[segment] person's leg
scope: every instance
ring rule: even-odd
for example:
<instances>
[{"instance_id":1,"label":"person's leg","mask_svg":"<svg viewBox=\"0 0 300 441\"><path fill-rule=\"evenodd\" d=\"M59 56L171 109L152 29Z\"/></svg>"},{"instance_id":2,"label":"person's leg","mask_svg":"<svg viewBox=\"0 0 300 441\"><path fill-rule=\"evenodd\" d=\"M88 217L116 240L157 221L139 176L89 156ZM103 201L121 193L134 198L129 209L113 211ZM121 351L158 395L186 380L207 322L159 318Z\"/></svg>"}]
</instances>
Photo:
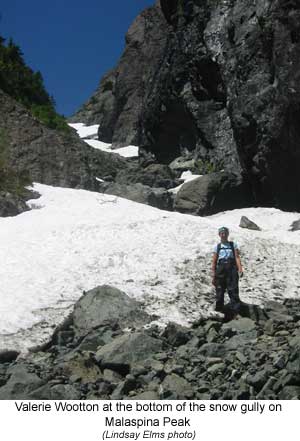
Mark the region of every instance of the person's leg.
<instances>
[{"instance_id":1,"label":"person's leg","mask_svg":"<svg viewBox=\"0 0 300 441\"><path fill-rule=\"evenodd\" d=\"M239 284L238 286L239 279L238 274L236 266L232 267L230 271L228 271L227 284L227 289L230 300L231 310L232 308L233 312L238 313L241 305L240 306L239 289Z\"/></svg>"},{"instance_id":2,"label":"person's leg","mask_svg":"<svg viewBox=\"0 0 300 441\"><path fill-rule=\"evenodd\" d=\"M224 305L224 297L226 286L226 281L224 272L224 268L220 267L218 267L216 273L216 303L215 310L219 312L223 311Z\"/></svg>"}]
</instances>

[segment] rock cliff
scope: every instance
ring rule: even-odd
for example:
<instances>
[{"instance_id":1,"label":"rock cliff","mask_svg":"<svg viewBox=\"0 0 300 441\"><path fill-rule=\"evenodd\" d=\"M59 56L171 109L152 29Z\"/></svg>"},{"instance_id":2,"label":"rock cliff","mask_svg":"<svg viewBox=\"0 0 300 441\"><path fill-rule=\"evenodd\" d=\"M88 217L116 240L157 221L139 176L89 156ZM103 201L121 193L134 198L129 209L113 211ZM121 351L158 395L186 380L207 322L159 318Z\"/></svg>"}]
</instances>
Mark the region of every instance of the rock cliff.
<instances>
[{"instance_id":1,"label":"rock cliff","mask_svg":"<svg viewBox=\"0 0 300 441\"><path fill-rule=\"evenodd\" d=\"M101 139L120 145L136 143L142 147L141 152L146 151L153 153L159 162L169 163L177 157L195 160L200 172L225 170L242 176L250 191L244 194L245 204L254 202L258 204L271 205L290 210L300 208L299 196L300 186L297 176L300 163L300 133L298 124L300 108L300 24L300 3L292 0L244 0L240 1L232 0L161 0L138 17L128 32L126 49L117 68L109 73L101 82L99 90L75 119L87 118L89 123L100 123L99 135Z\"/></svg>"},{"instance_id":2,"label":"rock cliff","mask_svg":"<svg viewBox=\"0 0 300 441\"><path fill-rule=\"evenodd\" d=\"M131 25L126 35L126 46L117 66L103 77L96 92L70 120L74 122L82 122L88 124L99 124L99 140L111 143L116 147L133 144L137 146L138 140L139 123L145 94L155 75L163 58L168 32L168 26L160 9L159 0L154 6L143 11Z\"/></svg>"},{"instance_id":3,"label":"rock cliff","mask_svg":"<svg viewBox=\"0 0 300 441\"><path fill-rule=\"evenodd\" d=\"M97 190L98 184L96 177L100 178L106 175L115 175L119 171L127 167L126 160L117 155L112 155L92 148L78 138L73 130L62 132L49 129L32 116L28 110L0 90L0 130L5 138L6 159L9 166L13 169L21 172L26 171L32 180L41 183L65 187L80 188L92 190Z\"/></svg>"}]
</instances>

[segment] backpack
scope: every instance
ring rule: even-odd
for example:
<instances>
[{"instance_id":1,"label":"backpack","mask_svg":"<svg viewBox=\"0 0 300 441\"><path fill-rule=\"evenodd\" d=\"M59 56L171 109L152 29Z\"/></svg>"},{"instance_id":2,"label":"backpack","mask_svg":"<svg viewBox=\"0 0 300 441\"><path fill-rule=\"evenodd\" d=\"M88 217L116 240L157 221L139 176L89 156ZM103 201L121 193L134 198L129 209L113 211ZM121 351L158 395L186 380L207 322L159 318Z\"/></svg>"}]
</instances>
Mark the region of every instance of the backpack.
<instances>
[{"instance_id":1,"label":"backpack","mask_svg":"<svg viewBox=\"0 0 300 441\"><path fill-rule=\"evenodd\" d=\"M235 255L234 244L231 240L230 242L227 243L229 244L233 254L235 260ZM219 255L221 247L221 243L218 243L217 248L217 255L219 258Z\"/></svg>"}]
</instances>

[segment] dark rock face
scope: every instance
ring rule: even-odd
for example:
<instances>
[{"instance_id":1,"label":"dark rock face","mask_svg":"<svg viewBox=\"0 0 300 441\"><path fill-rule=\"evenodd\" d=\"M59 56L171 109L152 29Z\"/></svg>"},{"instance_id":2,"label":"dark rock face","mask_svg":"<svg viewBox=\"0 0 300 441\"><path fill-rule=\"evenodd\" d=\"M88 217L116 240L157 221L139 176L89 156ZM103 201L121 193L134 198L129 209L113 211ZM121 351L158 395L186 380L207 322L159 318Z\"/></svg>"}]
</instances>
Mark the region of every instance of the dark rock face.
<instances>
[{"instance_id":1,"label":"dark rock face","mask_svg":"<svg viewBox=\"0 0 300 441\"><path fill-rule=\"evenodd\" d=\"M177 41L182 37L175 57L171 59L169 70L171 78L176 75L177 83L171 86L172 92L183 95L188 86L194 68L198 76L197 87L191 87L189 104L197 102L197 109L203 105L203 98L199 94L199 88L202 84L211 105L218 98L221 108L228 116L233 132L234 141L231 150L237 149L244 176L248 178L257 203L275 205L289 209L300 208L296 195L299 191L299 181L297 177L300 162L299 137L299 108L300 88L298 79L300 69L299 62L300 48L299 29L300 5L296 2L287 2L282 0L270 1L215 2L183 1L162 0L162 7L168 21L172 24ZM160 135L165 128L159 129L160 122L154 123L148 102L149 116L145 121L148 132L154 133L155 143L148 142L148 147L161 150ZM194 118L199 131L204 124L202 131L208 141L212 134L207 135L206 130L213 125L207 124L209 112L199 112ZM221 136L222 141L229 132L225 129ZM200 31L197 38L194 29L195 25ZM190 54L190 59L184 59L184 54ZM180 59L181 69L176 68ZM166 98L172 94L165 93ZM153 95L152 102L156 101Z\"/></svg>"},{"instance_id":2,"label":"dark rock face","mask_svg":"<svg viewBox=\"0 0 300 441\"><path fill-rule=\"evenodd\" d=\"M166 131L171 129L176 106L189 112L190 120L196 128L195 142L189 141L186 146L190 150L196 144L198 151L209 158L212 152L215 158L218 151L216 140L229 147L229 158L234 159L233 151L237 150L244 176L250 181L253 194L258 204L276 205L288 209L299 209L299 181L297 176L300 163L299 107L300 103L299 63L300 47L300 5L294 1L288 2L281 0L272 1L210 2L171 0L161 0L162 9L174 32L169 41L167 61L161 68L151 92L147 97L144 125L144 142L146 147L165 157L173 156L174 147L178 154L181 143L179 139L186 132L192 133L187 124L185 130L180 130L176 136L177 144L172 140L168 148L164 141ZM224 112L227 126L211 123ZM224 166L231 165L225 160ZM163 102L164 108L160 111Z\"/></svg>"},{"instance_id":3,"label":"dark rock face","mask_svg":"<svg viewBox=\"0 0 300 441\"><path fill-rule=\"evenodd\" d=\"M89 124L100 124L99 131L99 139L106 142L113 143L114 146L137 145L139 122L146 89L150 87L153 78L163 57L168 31L168 26L163 16L158 1L154 6L147 9L138 16L129 29L126 36L126 47L117 67L108 73L101 81L99 88L88 102L70 119L75 122L83 122Z\"/></svg>"},{"instance_id":4,"label":"dark rock face","mask_svg":"<svg viewBox=\"0 0 300 441\"><path fill-rule=\"evenodd\" d=\"M261 0L255 4L250 1L238 2L230 10L220 35L222 46L220 65L227 90L230 115L242 165L250 179L255 196L260 203L276 204L283 208L295 208L300 206L295 196L299 191L299 181L297 177L300 161L299 139L300 135L298 120L300 99L299 70L300 41L299 37L300 27L300 6L298 2L288 2L281 0L269 2ZM217 9L213 14L218 14Z\"/></svg>"},{"instance_id":5,"label":"dark rock face","mask_svg":"<svg viewBox=\"0 0 300 441\"><path fill-rule=\"evenodd\" d=\"M145 149L153 152L161 162L170 162L177 157L192 152L195 159L200 159L212 165L216 171L225 168L237 173L240 169L231 123L226 104L226 89L218 63L211 55L204 38L204 32L210 16L209 9L205 2L181 1L161 1L162 9L166 16L167 21L172 24L172 32L170 32L164 60L154 78L151 89L147 90L141 123L140 142Z\"/></svg>"},{"instance_id":6,"label":"dark rock face","mask_svg":"<svg viewBox=\"0 0 300 441\"><path fill-rule=\"evenodd\" d=\"M244 180L250 184L250 191L245 202L263 205L270 205L292 210L300 210L298 169L300 165L300 131L298 122L300 115L300 85L299 81L300 61L300 5L295 1L276 0L240 1L160 0L161 10L157 4L139 16L127 35L127 47L116 70L107 74L89 105L99 97L99 105L94 107L98 116L89 122L100 122L100 137L120 145L133 142L141 146L141 152L152 152L159 162L168 163L178 157L199 160L214 171L226 170L237 174L241 173Z\"/></svg>"},{"instance_id":7,"label":"dark rock face","mask_svg":"<svg viewBox=\"0 0 300 441\"><path fill-rule=\"evenodd\" d=\"M127 167L127 162L117 155L112 155L92 148L78 138L76 134L71 130L65 133L48 129L31 116L27 110L7 95L0 91L0 129L7 141L8 165L15 170L28 172L32 180L41 183L66 187L97 190L98 186L96 179L109 174L115 176L118 171Z\"/></svg>"},{"instance_id":8,"label":"dark rock face","mask_svg":"<svg viewBox=\"0 0 300 441\"><path fill-rule=\"evenodd\" d=\"M300 300L287 299L282 305L273 301L265 303L264 310L254 305L242 305L241 317L227 321L220 318L201 319L190 328L171 323L163 330L155 326L143 326L152 320L135 300L128 298L126 294L111 286L102 286L88 292L76 303L74 312L55 333L48 347L28 354L25 358L15 360L16 354L3 353L0 359L0 399L151 399L203 399L207 400L228 399L300 399Z\"/></svg>"}]
</instances>

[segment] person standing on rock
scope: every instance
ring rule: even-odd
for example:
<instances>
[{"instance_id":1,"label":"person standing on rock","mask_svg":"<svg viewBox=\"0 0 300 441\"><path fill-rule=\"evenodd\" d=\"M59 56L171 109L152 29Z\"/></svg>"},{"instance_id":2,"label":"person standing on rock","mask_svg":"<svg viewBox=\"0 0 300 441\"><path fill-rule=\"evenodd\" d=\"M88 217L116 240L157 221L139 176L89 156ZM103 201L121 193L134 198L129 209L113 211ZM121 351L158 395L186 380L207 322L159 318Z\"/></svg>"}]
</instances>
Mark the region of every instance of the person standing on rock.
<instances>
[{"instance_id":1,"label":"person standing on rock","mask_svg":"<svg viewBox=\"0 0 300 441\"><path fill-rule=\"evenodd\" d=\"M239 253L238 245L234 242L228 241L229 233L229 229L226 227L221 227L218 231L220 239L220 243L215 246L214 249L212 263L212 283L216 289L216 311L222 312L224 307L224 299L225 291L227 290L230 299L230 303L233 313L237 314L240 308L239 287L239 279L243 274L243 270Z\"/></svg>"}]
</instances>

